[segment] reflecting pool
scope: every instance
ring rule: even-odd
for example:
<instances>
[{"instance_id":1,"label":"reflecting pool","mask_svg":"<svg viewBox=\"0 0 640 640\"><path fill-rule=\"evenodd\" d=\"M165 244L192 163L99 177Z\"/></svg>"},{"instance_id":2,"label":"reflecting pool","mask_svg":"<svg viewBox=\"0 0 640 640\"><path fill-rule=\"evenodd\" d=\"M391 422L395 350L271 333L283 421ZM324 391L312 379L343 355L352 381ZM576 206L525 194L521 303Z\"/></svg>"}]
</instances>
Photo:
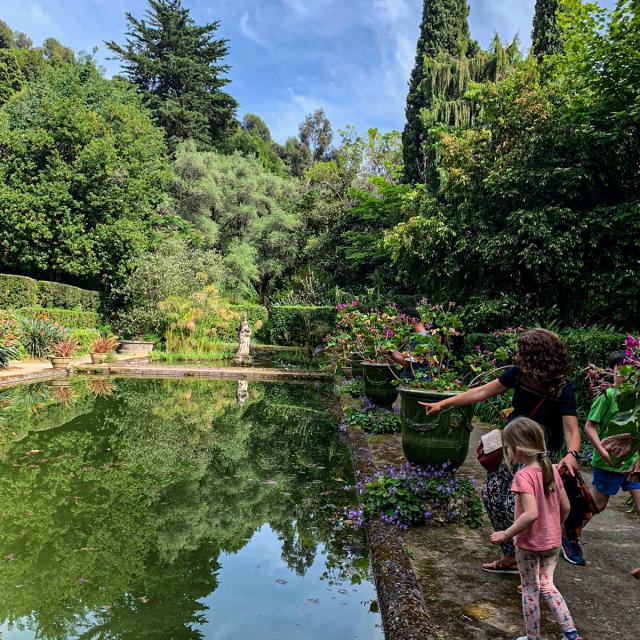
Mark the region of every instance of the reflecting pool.
<instances>
[{"instance_id":1,"label":"reflecting pool","mask_svg":"<svg viewBox=\"0 0 640 640\"><path fill-rule=\"evenodd\" d=\"M81 378L0 390L0 629L3 639L217 639L381 639L383 635L363 540L341 524L341 510L355 498L343 487L352 480L348 453L337 432L329 395L322 386L202 380L89 379Z\"/></svg>"}]
</instances>

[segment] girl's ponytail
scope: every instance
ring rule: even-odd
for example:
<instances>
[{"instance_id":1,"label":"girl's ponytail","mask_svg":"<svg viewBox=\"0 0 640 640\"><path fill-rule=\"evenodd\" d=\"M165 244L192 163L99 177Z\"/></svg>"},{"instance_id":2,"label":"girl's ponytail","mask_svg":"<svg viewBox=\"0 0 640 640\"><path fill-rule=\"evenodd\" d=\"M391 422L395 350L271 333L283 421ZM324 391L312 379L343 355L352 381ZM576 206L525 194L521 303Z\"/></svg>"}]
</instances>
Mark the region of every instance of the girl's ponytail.
<instances>
[{"instance_id":1,"label":"girl's ponytail","mask_svg":"<svg viewBox=\"0 0 640 640\"><path fill-rule=\"evenodd\" d=\"M518 450L528 458L537 458L540 463L543 474L543 482L545 493L554 492L556 487L553 466L547 453L544 432L543 428L537 423L529 418L523 417L517 417L508 424L503 431L503 447L507 463L512 464Z\"/></svg>"},{"instance_id":2,"label":"girl's ponytail","mask_svg":"<svg viewBox=\"0 0 640 640\"><path fill-rule=\"evenodd\" d=\"M546 451L545 452L538 454L538 456L543 472L543 481L545 493L551 493L555 491L556 486L552 463Z\"/></svg>"}]
</instances>

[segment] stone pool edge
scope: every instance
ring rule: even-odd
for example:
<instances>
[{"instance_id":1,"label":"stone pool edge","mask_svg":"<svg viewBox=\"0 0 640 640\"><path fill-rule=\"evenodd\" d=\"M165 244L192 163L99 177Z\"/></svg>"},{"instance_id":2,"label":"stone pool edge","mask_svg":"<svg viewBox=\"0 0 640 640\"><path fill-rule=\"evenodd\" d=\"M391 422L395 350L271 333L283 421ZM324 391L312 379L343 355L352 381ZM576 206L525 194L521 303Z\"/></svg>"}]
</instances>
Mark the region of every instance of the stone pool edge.
<instances>
[{"instance_id":1,"label":"stone pool edge","mask_svg":"<svg viewBox=\"0 0 640 640\"><path fill-rule=\"evenodd\" d=\"M383 625L386 640L436 640L436 632L429 619L425 602L403 540L396 528L379 520L375 520L364 525L372 570L376 587ZM359 427L349 427L346 433L356 480L369 476L377 470L364 430Z\"/></svg>"}]
</instances>

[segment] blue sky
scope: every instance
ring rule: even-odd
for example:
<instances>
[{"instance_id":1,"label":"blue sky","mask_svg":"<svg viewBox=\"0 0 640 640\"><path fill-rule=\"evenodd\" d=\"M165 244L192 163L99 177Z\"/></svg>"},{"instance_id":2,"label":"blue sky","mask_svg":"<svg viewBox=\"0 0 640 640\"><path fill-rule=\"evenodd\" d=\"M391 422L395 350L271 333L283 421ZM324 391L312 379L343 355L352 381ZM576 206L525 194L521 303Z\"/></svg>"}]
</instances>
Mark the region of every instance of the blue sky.
<instances>
[{"instance_id":1,"label":"blue sky","mask_svg":"<svg viewBox=\"0 0 640 640\"><path fill-rule=\"evenodd\" d=\"M317 107L324 107L336 130L350 124L363 131L370 127L386 130L403 128L407 83L414 59L423 0L183 0L197 22L221 20L220 35L229 40L231 69L229 90L240 103L239 114L254 112L262 116L271 128L274 138L279 141L297 133L297 124ZM0 0L0 17L14 29L24 31L39 45L49 35L78 51L100 47L97 56L110 75L118 71L118 63L106 61L105 40L121 41L125 28L125 10L140 18L147 5L145 0ZM518 32L524 48L529 46L534 0L470 0L472 35L485 47L496 31L504 38L511 39ZM606 0L600 4L610 5L614 0Z\"/></svg>"}]
</instances>

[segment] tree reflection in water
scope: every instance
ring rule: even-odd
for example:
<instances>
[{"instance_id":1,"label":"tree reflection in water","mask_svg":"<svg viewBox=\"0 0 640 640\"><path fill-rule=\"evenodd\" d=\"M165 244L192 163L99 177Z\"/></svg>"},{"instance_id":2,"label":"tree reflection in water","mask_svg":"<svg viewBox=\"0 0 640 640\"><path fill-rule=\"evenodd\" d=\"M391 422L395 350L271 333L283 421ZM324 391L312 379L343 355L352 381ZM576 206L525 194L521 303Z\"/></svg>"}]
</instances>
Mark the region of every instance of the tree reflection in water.
<instances>
[{"instance_id":1,"label":"tree reflection in water","mask_svg":"<svg viewBox=\"0 0 640 640\"><path fill-rule=\"evenodd\" d=\"M205 638L199 627L208 621L204 598L216 590L220 554L239 552L265 523L280 538L282 558L293 572L303 576L320 552L325 557L327 582L359 583L368 573L361 540L340 526L339 512L354 498L342 489L351 472L348 454L338 435L324 390L313 386L252 383L246 388L230 381L130 380L105 381L76 378L66 386L29 385L3 391L0 395L0 623L37 632L39 638Z\"/></svg>"}]
</instances>

